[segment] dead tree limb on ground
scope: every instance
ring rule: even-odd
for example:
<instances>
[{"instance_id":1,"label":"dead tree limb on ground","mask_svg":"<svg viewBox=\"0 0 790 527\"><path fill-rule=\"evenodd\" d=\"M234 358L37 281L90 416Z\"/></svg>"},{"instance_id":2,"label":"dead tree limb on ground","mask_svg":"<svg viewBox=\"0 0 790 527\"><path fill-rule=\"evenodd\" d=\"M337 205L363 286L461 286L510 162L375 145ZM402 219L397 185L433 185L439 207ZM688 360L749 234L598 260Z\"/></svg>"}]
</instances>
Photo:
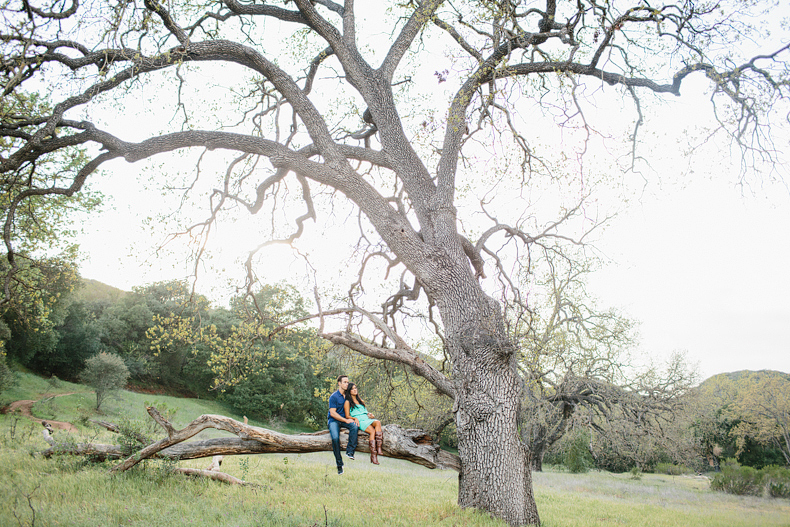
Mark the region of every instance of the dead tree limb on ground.
<instances>
[{"instance_id":1,"label":"dead tree limb on ground","mask_svg":"<svg viewBox=\"0 0 790 527\"><path fill-rule=\"evenodd\" d=\"M177 467L172 470L186 475L193 476L206 477L206 478L230 484L241 485L255 485L225 473L211 470L180 467Z\"/></svg>"},{"instance_id":2,"label":"dead tree limb on ground","mask_svg":"<svg viewBox=\"0 0 790 527\"><path fill-rule=\"evenodd\" d=\"M327 452L332 450L331 440L328 431L305 434L289 435L245 424L225 416L208 414L200 416L181 430L176 430L152 407L148 407L149 414L168 432L168 436L147 446L111 469L114 473L123 471L148 458L185 460L216 456L277 453L300 453ZM383 456L402 459L431 468L461 470L458 456L442 450L433 441L430 435L421 430L404 429L397 425L391 424L383 426L384 435ZM42 453L47 457L56 454L68 454L92 456L101 459L121 459L124 455L119 446L113 445L71 443L62 445L56 444ZM217 438L195 441L186 441L201 431L210 428L228 431L238 437ZM367 442L361 440L357 450L361 452L369 452ZM345 448L347 434L341 434L341 447Z\"/></svg>"}]
</instances>

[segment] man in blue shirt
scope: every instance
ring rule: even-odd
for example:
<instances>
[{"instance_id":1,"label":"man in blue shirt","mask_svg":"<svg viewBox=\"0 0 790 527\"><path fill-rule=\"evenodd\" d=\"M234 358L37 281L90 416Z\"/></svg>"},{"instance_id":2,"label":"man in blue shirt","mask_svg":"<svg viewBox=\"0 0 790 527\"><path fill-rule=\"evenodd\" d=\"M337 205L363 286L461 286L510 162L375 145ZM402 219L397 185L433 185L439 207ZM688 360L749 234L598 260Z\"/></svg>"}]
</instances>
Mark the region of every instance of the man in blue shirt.
<instances>
[{"instance_id":1,"label":"man in blue shirt","mask_svg":"<svg viewBox=\"0 0 790 527\"><path fill-rule=\"evenodd\" d=\"M354 460L354 453L357 446L358 426L358 421L354 418L345 418L344 404L345 402L345 392L349 383L347 375L340 375L337 380L338 390L331 395L329 400L328 425L334 454L337 466L338 474L343 474L343 462L340 450L340 441L339 436L341 427L349 429L349 437L347 445L346 453L350 460Z\"/></svg>"}]
</instances>

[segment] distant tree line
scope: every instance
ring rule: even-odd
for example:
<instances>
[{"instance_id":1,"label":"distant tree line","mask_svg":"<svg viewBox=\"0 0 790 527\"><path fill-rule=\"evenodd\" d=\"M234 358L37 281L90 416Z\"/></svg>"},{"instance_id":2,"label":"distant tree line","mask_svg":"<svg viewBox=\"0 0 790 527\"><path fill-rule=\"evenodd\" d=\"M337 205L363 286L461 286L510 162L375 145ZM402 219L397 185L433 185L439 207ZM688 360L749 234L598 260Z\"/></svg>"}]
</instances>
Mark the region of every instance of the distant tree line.
<instances>
[{"instance_id":1,"label":"distant tree line","mask_svg":"<svg viewBox=\"0 0 790 527\"><path fill-rule=\"evenodd\" d=\"M71 270L61 269L59 280L48 280L35 294L43 298L38 308L29 300L7 307L0 317L0 337L7 359L1 362L5 371L8 362L42 375L78 382L87 361L101 353L116 355L122 359L129 371L129 387L133 389L159 391L190 397L220 398L245 415L266 419L273 418L321 425L326 411L322 396L332 388L338 362L324 349L318 350L320 343L309 330L291 329L277 333L277 338L267 338L262 328L277 326L280 317L304 314L300 296L288 286L264 286L252 299L234 298L228 307L212 307L206 298L192 292L188 284L178 281L156 283L123 292L95 282L85 282ZM230 380L217 377L229 349L246 346L249 360L242 374ZM250 332L250 303L263 308L254 326L259 329L256 339L240 332Z\"/></svg>"}]
</instances>

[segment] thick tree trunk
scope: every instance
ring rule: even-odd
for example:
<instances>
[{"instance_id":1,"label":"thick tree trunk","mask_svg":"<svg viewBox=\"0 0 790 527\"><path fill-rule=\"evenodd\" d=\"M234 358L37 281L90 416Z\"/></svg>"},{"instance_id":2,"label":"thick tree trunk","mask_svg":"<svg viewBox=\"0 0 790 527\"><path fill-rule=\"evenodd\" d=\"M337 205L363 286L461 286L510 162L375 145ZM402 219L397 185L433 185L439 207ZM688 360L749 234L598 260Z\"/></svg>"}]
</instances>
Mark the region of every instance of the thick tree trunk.
<instances>
[{"instance_id":1,"label":"thick tree trunk","mask_svg":"<svg viewBox=\"0 0 790 527\"><path fill-rule=\"evenodd\" d=\"M533 472L542 472L542 465L545 454L551 447L565 435L574 412L575 406L563 403L555 407L553 412L550 406L546 412L539 415L532 414L532 422L522 422L521 427L522 439L528 447L530 455L530 465ZM530 418L522 415L522 419L529 420ZM528 402L535 399L526 398Z\"/></svg>"},{"instance_id":2,"label":"thick tree trunk","mask_svg":"<svg viewBox=\"0 0 790 527\"><path fill-rule=\"evenodd\" d=\"M507 336L498 304L491 299L470 290L470 297L477 297L477 302L451 306L442 314L446 326L453 328L447 335L446 341L453 358L453 376L456 381L455 411L461 466L459 477L459 506L485 510L513 526L538 525L540 521L533 494L528 450L518 432L518 422L523 394L523 383L518 373L516 348Z\"/></svg>"},{"instance_id":3,"label":"thick tree trunk","mask_svg":"<svg viewBox=\"0 0 790 527\"><path fill-rule=\"evenodd\" d=\"M522 439L527 446L529 454L529 463L530 467L533 472L542 472L542 465L544 457L549 445L547 443L545 435L545 428L539 425L535 426L531 431L534 434L529 442L524 431L529 425L526 423L522 423Z\"/></svg>"},{"instance_id":4,"label":"thick tree trunk","mask_svg":"<svg viewBox=\"0 0 790 527\"><path fill-rule=\"evenodd\" d=\"M517 432L517 418L519 403L518 383L513 374L495 376L481 372L475 385L460 398L456 417L461 463L461 471L459 475L459 505L463 507L473 507L485 510L515 526L539 524L539 518L533 494L528 452Z\"/></svg>"},{"instance_id":5,"label":"thick tree trunk","mask_svg":"<svg viewBox=\"0 0 790 527\"><path fill-rule=\"evenodd\" d=\"M533 451L530 452L530 467L533 472L542 472L542 467L543 459L546 452L542 450L537 452Z\"/></svg>"}]
</instances>

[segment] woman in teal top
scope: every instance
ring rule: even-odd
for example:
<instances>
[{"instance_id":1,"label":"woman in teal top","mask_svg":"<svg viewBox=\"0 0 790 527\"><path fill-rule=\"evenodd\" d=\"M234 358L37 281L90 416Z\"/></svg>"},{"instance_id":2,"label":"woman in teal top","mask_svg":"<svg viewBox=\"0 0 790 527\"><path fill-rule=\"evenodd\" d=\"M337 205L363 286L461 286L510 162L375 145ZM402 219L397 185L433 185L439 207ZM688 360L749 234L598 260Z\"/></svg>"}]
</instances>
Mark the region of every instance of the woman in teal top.
<instances>
[{"instance_id":1,"label":"woman in teal top","mask_svg":"<svg viewBox=\"0 0 790 527\"><path fill-rule=\"evenodd\" d=\"M377 454L382 456L383 434L380 421L375 419L375 416L366 409L364 401L359 395L357 385L353 383L349 383L345 396L346 400L344 406L345 414L347 419L353 419L357 422L359 430L368 433L369 437L371 459L371 463L379 464Z\"/></svg>"}]
</instances>

